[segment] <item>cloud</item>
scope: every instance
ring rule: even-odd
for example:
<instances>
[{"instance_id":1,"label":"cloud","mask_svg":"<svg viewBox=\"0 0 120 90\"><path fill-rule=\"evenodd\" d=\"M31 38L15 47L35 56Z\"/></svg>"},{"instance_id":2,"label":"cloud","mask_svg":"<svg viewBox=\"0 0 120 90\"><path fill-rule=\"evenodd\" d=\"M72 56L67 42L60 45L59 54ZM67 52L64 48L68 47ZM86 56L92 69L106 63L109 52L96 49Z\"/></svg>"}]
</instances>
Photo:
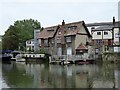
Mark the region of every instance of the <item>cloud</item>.
<instances>
[{"instance_id":1,"label":"cloud","mask_svg":"<svg viewBox=\"0 0 120 90\"><path fill-rule=\"evenodd\" d=\"M94 22L107 21L111 20L113 16L116 16L117 18L117 2L81 2L78 1L78 2L71 3L73 0L68 3L66 3L62 0L64 2L60 3L56 2L57 0L54 2L50 3L48 2L44 3L43 4L44 0L38 3L37 4L37 0L35 0L32 2L34 0L29 0L31 2L27 2L28 0L20 1L22 0L11 0L11 3L10 0L4 0L4 1L0 7L1 11L0 22L0 34L4 34L5 30L7 30L10 25L14 23L14 21L18 20L29 19L29 18L36 19L40 22L41 22L42 26L47 27L45 26L49 26L61 24L61 22L64 18L65 22L71 22L84 20L86 23L90 22ZM53 1L55 0L52 0Z\"/></svg>"}]
</instances>

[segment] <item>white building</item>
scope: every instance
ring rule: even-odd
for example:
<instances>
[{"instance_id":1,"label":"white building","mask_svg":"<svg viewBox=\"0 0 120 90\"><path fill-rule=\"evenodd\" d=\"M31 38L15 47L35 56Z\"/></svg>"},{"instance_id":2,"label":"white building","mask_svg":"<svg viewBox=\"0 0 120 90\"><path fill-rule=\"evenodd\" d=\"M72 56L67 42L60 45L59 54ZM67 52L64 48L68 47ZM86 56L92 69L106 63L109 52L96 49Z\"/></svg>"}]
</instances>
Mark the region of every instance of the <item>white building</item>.
<instances>
[{"instance_id":1,"label":"white building","mask_svg":"<svg viewBox=\"0 0 120 90\"><path fill-rule=\"evenodd\" d=\"M29 51L33 51L34 49L34 39L29 39L31 40L27 40L26 43L26 50Z\"/></svg>"},{"instance_id":2,"label":"white building","mask_svg":"<svg viewBox=\"0 0 120 90\"><path fill-rule=\"evenodd\" d=\"M109 22L95 23L87 24L87 29L88 27L89 31L91 31L92 38L93 44L98 51L104 50L105 51L110 51L110 49L115 51L113 52L120 52L120 25L119 27L120 21L115 21L115 18L113 18L113 22ZM105 46L104 48L100 48L104 46ZM110 48L113 47L115 48ZM100 50L97 49L102 49Z\"/></svg>"}]
</instances>

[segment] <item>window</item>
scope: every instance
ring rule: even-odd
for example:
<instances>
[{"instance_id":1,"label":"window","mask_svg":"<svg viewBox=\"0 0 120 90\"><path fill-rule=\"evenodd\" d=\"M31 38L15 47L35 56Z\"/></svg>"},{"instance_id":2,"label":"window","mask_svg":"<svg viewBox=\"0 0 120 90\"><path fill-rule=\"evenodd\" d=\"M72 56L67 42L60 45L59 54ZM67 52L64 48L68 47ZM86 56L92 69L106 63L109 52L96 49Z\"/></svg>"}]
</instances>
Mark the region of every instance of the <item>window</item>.
<instances>
[{"instance_id":1,"label":"window","mask_svg":"<svg viewBox=\"0 0 120 90\"><path fill-rule=\"evenodd\" d=\"M61 35L61 31L59 29L58 34L59 35Z\"/></svg>"},{"instance_id":2,"label":"window","mask_svg":"<svg viewBox=\"0 0 120 90\"><path fill-rule=\"evenodd\" d=\"M74 30L78 27L76 26L69 26L68 29L70 30Z\"/></svg>"},{"instance_id":3,"label":"window","mask_svg":"<svg viewBox=\"0 0 120 90\"><path fill-rule=\"evenodd\" d=\"M119 33L115 33L115 38L119 38L120 37L120 33L118 32Z\"/></svg>"},{"instance_id":4,"label":"window","mask_svg":"<svg viewBox=\"0 0 120 90\"><path fill-rule=\"evenodd\" d=\"M54 44L54 39L53 40L52 38L51 43Z\"/></svg>"},{"instance_id":5,"label":"window","mask_svg":"<svg viewBox=\"0 0 120 90\"><path fill-rule=\"evenodd\" d=\"M108 35L108 31L107 33L105 30L104 35Z\"/></svg>"},{"instance_id":6,"label":"window","mask_svg":"<svg viewBox=\"0 0 120 90\"><path fill-rule=\"evenodd\" d=\"M31 41L27 41L27 44L31 44Z\"/></svg>"},{"instance_id":7,"label":"window","mask_svg":"<svg viewBox=\"0 0 120 90\"><path fill-rule=\"evenodd\" d=\"M102 45L102 40L96 40L96 44L100 45L101 43Z\"/></svg>"},{"instance_id":8,"label":"window","mask_svg":"<svg viewBox=\"0 0 120 90\"><path fill-rule=\"evenodd\" d=\"M46 38L44 41L45 44L49 42L48 41Z\"/></svg>"},{"instance_id":9,"label":"window","mask_svg":"<svg viewBox=\"0 0 120 90\"><path fill-rule=\"evenodd\" d=\"M57 43L61 43L61 37L57 37Z\"/></svg>"},{"instance_id":10,"label":"window","mask_svg":"<svg viewBox=\"0 0 120 90\"><path fill-rule=\"evenodd\" d=\"M44 41L44 45L47 46L48 44L48 40L46 38Z\"/></svg>"},{"instance_id":11,"label":"window","mask_svg":"<svg viewBox=\"0 0 120 90\"><path fill-rule=\"evenodd\" d=\"M97 35L101 35L101 32L97 32Z\"/></svg>"},{"instance_id":12,"label":"window","mask_svg":"<svg viewBox=\"0 0 120 90\"><path fill-rule=\"evenodd\" d=\"M66 42L71 42L71 36L67 37L66 38Z\"/></svg>"}]
</instances>

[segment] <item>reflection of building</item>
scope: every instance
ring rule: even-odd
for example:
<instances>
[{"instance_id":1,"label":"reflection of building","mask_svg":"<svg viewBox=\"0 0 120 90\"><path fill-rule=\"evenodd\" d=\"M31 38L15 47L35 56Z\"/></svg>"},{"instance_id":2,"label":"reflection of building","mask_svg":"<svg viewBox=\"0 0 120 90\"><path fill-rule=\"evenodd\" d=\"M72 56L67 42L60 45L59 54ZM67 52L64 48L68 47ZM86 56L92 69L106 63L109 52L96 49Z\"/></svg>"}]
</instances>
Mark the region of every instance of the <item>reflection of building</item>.
<instances>
[{"instance_id":1,"label":"reflection of building","mask_svg":"<svg viewBox=\"0 0 120 90\"><path fill-rule=\"evenodd\" d=\"M80 45L81 44L82 44L87 48L86 46L90 43L88 42L91 42L91 36L84 22L84 21L79 22L75 22L66 24L65 23L63 19L62 25L54 26L42 29L44 30L42 31L41 31L39 35L39 39L41 39L41 48L43 48L49 53L53 55L72 55L76 54L76 50L78 50Z\"/></svg>"}]
</instances>

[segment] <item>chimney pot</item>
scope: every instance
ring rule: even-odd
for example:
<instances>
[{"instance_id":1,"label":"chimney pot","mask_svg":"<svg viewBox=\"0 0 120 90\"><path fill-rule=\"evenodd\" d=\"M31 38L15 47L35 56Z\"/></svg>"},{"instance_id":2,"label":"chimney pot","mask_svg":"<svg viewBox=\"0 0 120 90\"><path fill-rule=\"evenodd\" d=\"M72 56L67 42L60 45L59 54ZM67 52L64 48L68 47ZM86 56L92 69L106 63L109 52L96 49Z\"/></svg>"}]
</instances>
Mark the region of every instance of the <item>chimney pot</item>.
<instances>
[{"instance_id":1,"label":"chimney pot","mask_svg":"<svg viewBox=\"0 0 120 90\"><path fill-rule=\"evenodd\" d=\"M115 23L115 17L113 17L113 26Z\"/></svg>"},{"instance_id":2,"label":"chimney pot","mask_svg":"<svg viewBox=\"0 0 120 90\"><path fill-rule=\"evenodd\" d=\"M62 24L64 27L65 23L64 20L63 20Z\"/></svg>"}]
</instances>

